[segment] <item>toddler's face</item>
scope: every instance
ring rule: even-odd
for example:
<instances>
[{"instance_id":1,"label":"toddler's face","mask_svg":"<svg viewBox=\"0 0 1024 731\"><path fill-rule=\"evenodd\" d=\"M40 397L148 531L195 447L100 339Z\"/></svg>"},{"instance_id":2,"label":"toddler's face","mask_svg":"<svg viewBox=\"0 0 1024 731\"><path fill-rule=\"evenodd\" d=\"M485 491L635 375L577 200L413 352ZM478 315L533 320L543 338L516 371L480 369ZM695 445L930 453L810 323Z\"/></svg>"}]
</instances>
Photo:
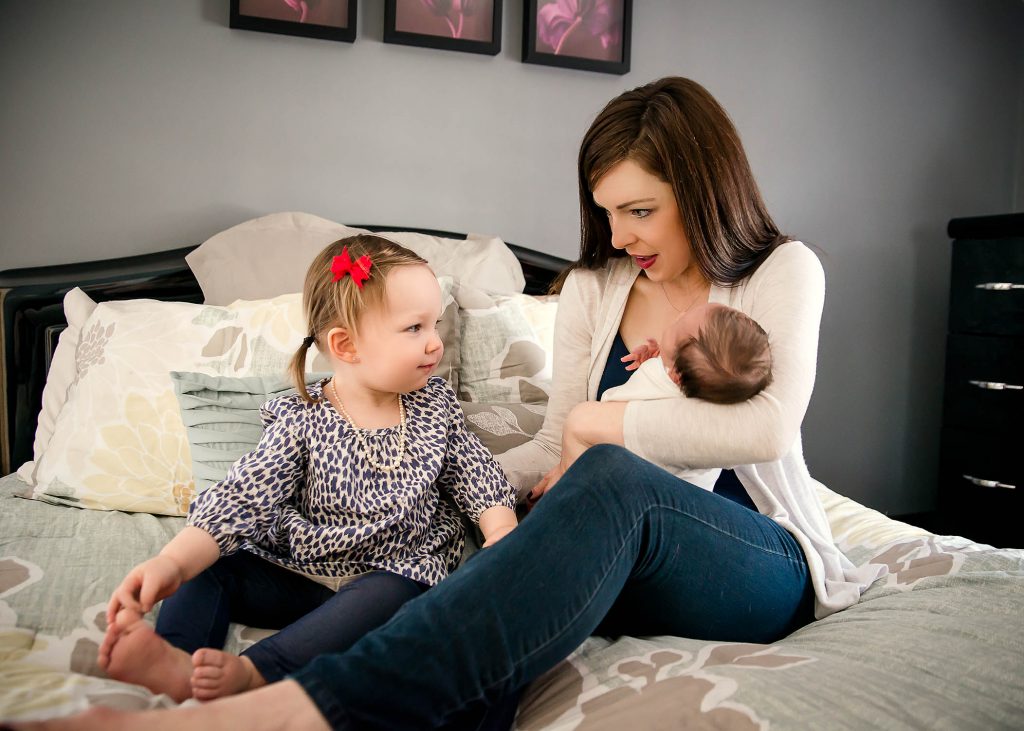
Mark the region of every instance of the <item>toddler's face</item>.
<instances>
[{"instance_id":1,"label":"toddler's face","mask_svg":"<svg viewBox=\"0 0 1024 731\"><path fill-rule=\"evenodd\" d=\"M724 306L716 303L701 303L682 314L667 327L663 333L660 345L660 356L666 369L670 375L674 374L674 364L675 356L680 346L697 337L709 314L713 308Z\"/></svg>"}]
</instances>

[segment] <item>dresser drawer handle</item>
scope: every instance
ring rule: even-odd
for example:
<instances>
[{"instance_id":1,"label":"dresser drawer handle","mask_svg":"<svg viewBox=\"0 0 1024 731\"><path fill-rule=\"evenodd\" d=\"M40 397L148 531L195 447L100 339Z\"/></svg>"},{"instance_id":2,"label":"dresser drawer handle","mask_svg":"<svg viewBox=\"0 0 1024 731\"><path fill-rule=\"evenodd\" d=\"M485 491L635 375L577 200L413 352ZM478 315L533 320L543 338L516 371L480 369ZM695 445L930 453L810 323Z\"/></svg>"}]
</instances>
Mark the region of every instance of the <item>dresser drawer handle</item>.
<instances>
[{"instance_id":1,"label":"dresser drawer handle","mask_svg":"<svg viewBox=\"0 0 1024 731\"><path fill-rule=\"evenodd\" d=\"M1024 390L1024 386L997 382L980 381L974 380L968 380L970 384L982 389L991 390Z\"/></svg>"},{"instance_id":2,"label":"dresser drawer handle","mask_svg":"<svg viewBox=\"0 0 1024 731\"><path fill-rule=\"evenodd\" d=\"M991 480L985 480L964 474L963 478L976 485L980 486L993 488L1016 489L1016 486Z\"/></svg>"},{"instance_id":3,"label":"dresser drawer handle","mask_svg":"<svg viewBox=\"0 0 1024 731\"><path fill-rule=\"evenodd\" d=\"M999 291L1024 290L1024 284L1011 283L1007 282L990 282L986 283L980 283L975 285L975 288L986 290Z\"/></svg>"}]
</instances>

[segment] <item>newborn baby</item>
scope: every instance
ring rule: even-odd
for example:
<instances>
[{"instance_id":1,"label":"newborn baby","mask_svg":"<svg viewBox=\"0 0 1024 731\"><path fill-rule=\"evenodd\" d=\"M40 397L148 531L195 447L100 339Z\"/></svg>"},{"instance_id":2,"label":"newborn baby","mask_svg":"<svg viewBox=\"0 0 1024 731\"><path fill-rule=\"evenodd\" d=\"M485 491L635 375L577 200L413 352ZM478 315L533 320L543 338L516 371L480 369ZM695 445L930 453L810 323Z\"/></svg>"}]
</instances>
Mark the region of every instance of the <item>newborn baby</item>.
<instances>
[{"instance_id":1,"label":"newborn baby","mask_svg":"<svg viewBox=\"0 0 1024 731\"><path fill-rule=\"evenodd\" d=\"M722 404L740 403L756 395L771 382L771 355L767 334L753 319L738 310L716 303L703 303L683 313L664 330L660 342L650 339L622 358L627 370L635 371L625 384L604 391L601 401L624 401L687 397ZM720 469L694 470L682 467L673 473L692 483L711 490L720 473Z\"/></svg>"}]
</instances>

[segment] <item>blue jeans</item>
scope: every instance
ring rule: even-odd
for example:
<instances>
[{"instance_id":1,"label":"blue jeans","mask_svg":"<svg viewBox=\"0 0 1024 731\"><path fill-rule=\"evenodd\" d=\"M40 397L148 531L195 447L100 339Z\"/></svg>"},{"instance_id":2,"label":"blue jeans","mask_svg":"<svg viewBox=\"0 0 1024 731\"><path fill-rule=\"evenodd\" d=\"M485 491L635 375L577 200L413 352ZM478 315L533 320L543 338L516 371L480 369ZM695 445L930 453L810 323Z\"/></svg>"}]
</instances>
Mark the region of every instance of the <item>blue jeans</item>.
<instances>
[{"instance_id":1,"label":"blue jeans","mask_svg":"<svg viewBox=\"0 0 1024 731\"><path fill-rule=\"evenodd\" d=\"M719 641L773 642L812 620L814 596L804 555L794 538L769 518L686 482L618 447L600 445L587 451L511 534L485 550L428 593L406 604L387 624L362 638L345 653L323 655L293 675L334 728L426 729L448 727L472 728L472 717L498 705L570 654L591 634L648 636L666 634Z\"/></svg>"},{"instance_id":2,"label":"blue jeans","mask_svg":"<svg viewBox=\"0 0 1024 731\"><path fill-rule=\"evenodd\" d=\"M223 648L229 624L233 621L255 627L280 630L277 634L259 641L242 653L249 658L268 682L279 680L298 669L323 652L340 652L347 649L365 634L384 623L407 601L424 592L429 587L411 579L384 571L368 573L344 585L336 592L316 582L243 550L221 558L213 565L185 584L163 602L157 617L156 632L174 646L190 653L202 647Z\"/></svg>"}]
</instances>

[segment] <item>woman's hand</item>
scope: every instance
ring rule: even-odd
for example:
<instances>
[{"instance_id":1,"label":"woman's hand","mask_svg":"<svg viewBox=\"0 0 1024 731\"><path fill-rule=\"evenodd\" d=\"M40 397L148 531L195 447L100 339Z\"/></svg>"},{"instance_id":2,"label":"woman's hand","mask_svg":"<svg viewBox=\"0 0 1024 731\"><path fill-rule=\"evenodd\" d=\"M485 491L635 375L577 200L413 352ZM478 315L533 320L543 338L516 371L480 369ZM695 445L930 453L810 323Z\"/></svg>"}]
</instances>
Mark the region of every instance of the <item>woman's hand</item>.
<instances>
[{"instance_id":1,"label":"woman's hand","mask_svg":"<svg viewBox=\"0 0 1024 731\"><path fill-rule=\"evenodd\" d=\"M531 510L545 493L549 491L561 477L564 472L563 465L560 463L554 467L545 475L541 479L530 491L526 496L527 510Z\"/></svg>"}]
</instances>

